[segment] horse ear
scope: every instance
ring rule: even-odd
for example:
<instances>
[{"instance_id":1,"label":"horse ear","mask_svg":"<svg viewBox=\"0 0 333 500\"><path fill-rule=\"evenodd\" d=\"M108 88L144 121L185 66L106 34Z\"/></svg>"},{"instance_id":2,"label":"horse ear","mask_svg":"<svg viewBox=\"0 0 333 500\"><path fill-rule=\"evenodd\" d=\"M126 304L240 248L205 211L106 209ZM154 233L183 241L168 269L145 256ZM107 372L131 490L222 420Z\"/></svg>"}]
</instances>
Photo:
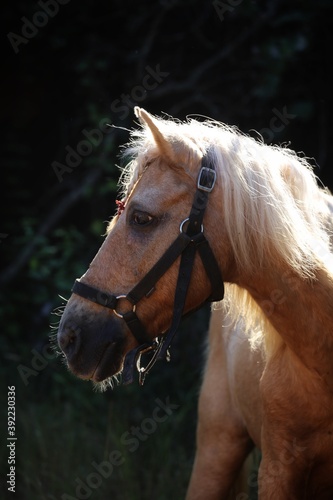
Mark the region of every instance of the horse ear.
<instances>
[{"instance_id":1,"label":"horse ear","mask_svg":"<svg viewBox=\"0 0 333 500\"><path fill-rule=\"evenodd\" d=\"M150 130L152 134L158 148L162 154L166 157L173 163L177 163L176 156L172 146L168 140L164 137L161 131L158 126L158 122L146 111L142 108L135 106L134 109L135 115L140 119L141 123L146 125Z\"/></svg>"}]
</instances>

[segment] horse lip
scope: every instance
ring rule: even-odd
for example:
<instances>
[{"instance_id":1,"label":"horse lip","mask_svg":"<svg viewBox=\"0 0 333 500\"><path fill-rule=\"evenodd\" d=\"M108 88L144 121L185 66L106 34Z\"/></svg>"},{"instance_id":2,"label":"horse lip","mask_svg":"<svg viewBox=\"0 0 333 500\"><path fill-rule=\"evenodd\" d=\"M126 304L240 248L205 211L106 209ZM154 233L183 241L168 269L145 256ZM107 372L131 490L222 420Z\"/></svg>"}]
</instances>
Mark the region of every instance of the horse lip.
<instances>
[{"instance_id":1,"label":"horse lip","mask_svg":"<svg viewBox=\"0 0 333 500\"><path fill-rule=\"evenodd\" d=\"M108 367L110 371L110 358L113 357L115 349L117 342L113 342L108 344L101 355L99 360L93 373L90 379L96 382L100 382L104 380L112 375L107 371Z\"/></svg>"}]
</instances>

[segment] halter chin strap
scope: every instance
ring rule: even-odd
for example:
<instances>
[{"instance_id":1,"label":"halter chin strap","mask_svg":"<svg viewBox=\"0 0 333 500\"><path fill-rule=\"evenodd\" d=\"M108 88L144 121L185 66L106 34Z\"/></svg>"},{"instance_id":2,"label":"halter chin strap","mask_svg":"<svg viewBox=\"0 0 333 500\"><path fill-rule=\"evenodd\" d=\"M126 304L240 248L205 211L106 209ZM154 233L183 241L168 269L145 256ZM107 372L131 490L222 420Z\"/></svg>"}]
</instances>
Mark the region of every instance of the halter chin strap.
<instances>
[{"instance_id":1,"label":"halter chin strap","mask_svg":"<svg viewBox=\"0 0 333 500\"><path fill-rule=\"evenodd\" d=\"M157 360L165 357L169 358L168 350L175 335L183 316L184 307L193 267L195 255L198 251L211 285L212 292L207 301L218 301L223 299L224 293L223 279L213 252L203 232L203 220L208 201L208 196L214 188L216 180L216 172L209 164L206 155L202 161L201 169L198 177L197 188L189 217L180 224L180 234L156 263L132 290L125 295L116 296L99 290L78 280L75 281L72 292L82 297L114 311L116 315L124 320L137 341L139 345L127 354L124 362L123 373L123 384L132 383L135 366L139 373L139 383L143 385L145 377ZM154 292L156 283L180 256L181 258L175 294L173 316L170 328L164 335L151 341L146 332L136 313L136 305L144 297L148 297ZM132 310L123 314L117 311L118 302L125 299L132 304ZM153 351L153 356L146 367L140 367L140 361L142 354Z\"/></svg>"}]
</instances>

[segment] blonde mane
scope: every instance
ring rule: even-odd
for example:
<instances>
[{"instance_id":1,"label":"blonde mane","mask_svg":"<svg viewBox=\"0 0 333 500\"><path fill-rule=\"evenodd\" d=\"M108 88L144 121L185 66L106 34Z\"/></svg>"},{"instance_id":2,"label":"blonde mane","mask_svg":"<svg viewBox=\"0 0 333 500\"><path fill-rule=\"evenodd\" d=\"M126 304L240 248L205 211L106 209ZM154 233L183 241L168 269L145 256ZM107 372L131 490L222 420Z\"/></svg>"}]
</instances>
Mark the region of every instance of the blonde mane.
<instances>
[{"instance_id":1,"label":"blonde mane","mask_svg":"<svg viewBox=\"0 0 333 500\"><path fill-rule=\"evenodd\" d=\"M202 122L192 118L183 123L170 118L164 119L153 117L160 131L176 151L187 151L188 163L185 168L191 170L192 149L204 154L208 152L218 174L223 200L223 222L240 272L254 274L258 267L268 268L282 262L302 279L311 279L318 267L326 269L328 273L333 273L333 264L330 246L330 235L327 229L327 221L330 216L323 189L319 187L311 166L305 158L284 147L270 146L241 133L238 129L210 120ZM131 140L124 153L134 158L124 169L121 176L121 184L124 197L128 196L148 164L160 155L149 128L144 126L131 133ZM235 320L241 316L245 329L251 332L254 344L263 338L262 331L268 332L272 328L260 308L247 291L235 285L227 285L227 301L230 315Z\"/></svg>"}]
</instances>

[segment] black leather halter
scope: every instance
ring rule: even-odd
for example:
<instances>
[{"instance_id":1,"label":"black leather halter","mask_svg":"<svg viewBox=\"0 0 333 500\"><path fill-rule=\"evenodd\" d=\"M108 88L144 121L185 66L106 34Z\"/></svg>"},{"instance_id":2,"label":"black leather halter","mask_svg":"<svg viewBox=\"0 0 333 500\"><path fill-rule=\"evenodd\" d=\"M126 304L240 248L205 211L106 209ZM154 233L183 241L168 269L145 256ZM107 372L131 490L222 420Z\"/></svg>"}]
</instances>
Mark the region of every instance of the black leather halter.
<instances>
[{"instance_id":1,"label":"black leather halter","mask_svg":"<svg viewBox=\"0 0 333 500\"><path fill-rule=\"evenodd\" d=\"M211 285L212 292L207 301L214 301L222 300L224 295L224 286L222 276L214 254L203 232L203 219L208 200L208 196L214 188L216 180L216 170L210 165L207 155L203 157L197 183L197 188L191 210L188 218L181 222L179 235L156 263L133 289L125 295L116 296L99 290L78 280L75 281L72 292L86 299L113 310L116 315L124 320L139 344L126 355L123 371L123 383L127 384L133 382L133 375L135 366L139 373L139 383L143 384L145 377L157 360L165 357L169 358L168 350L179 326L183 313L188 287L190 282L195 255L198 251ZM148 336L136 313L136 305L144 297L148 297L155 291L155 285L180 255L181 257L174 301L173 319L169 331L152 341ZM132 304L132 310L123 314L117 312L118 302L125 299ZM153 355L146 367L140 367L141 354L152 351Z\"/></svg>"}]
</instances>

